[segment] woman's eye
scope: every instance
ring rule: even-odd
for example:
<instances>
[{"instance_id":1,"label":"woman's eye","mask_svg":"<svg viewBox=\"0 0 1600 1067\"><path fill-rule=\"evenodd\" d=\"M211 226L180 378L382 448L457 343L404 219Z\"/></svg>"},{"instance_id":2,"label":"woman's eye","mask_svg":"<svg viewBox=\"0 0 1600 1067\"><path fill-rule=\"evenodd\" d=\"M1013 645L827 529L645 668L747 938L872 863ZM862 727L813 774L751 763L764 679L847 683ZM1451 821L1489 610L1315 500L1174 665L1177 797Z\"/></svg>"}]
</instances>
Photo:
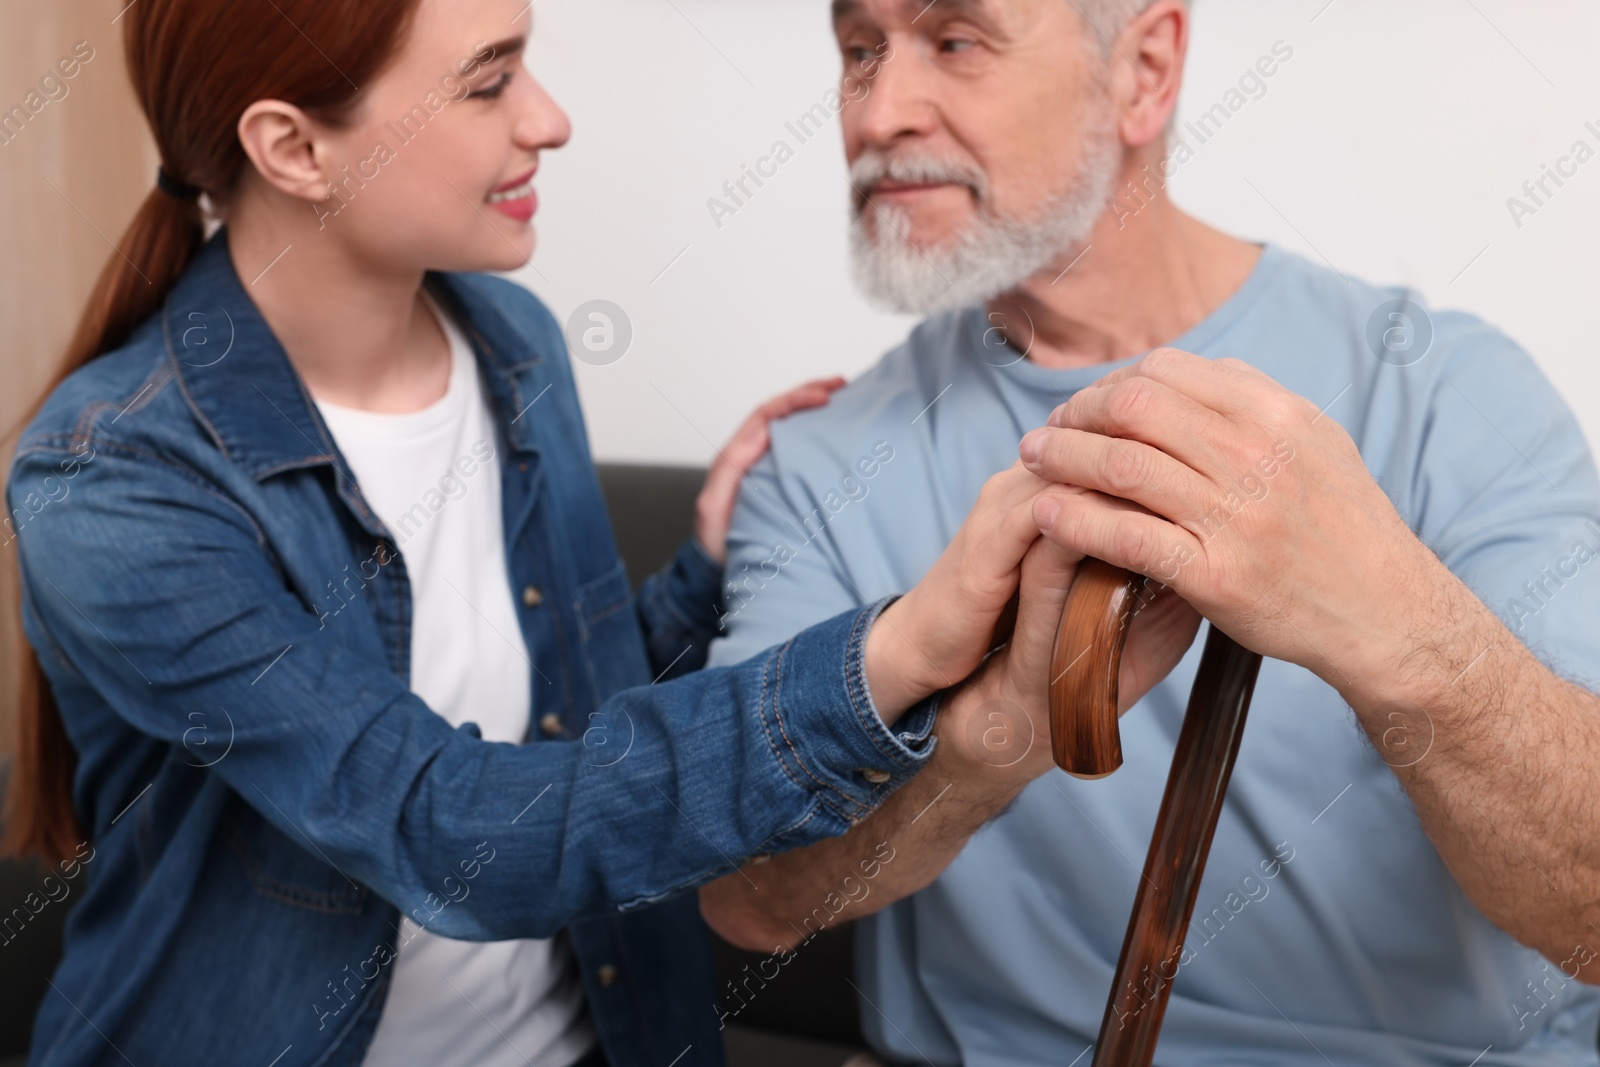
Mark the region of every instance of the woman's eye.
<instances>
[{"instance_id":1,"label":"woman's eye","mask_svg":"<svg viewBox=\"0 0 1600 1067\"><path fill-rule=\"evenodd\" d=\"M470 93L468 98L496 99L502 94L512 78L512 73L506 70L494 84L483 89Z\"/></svg>"}]
</instances>

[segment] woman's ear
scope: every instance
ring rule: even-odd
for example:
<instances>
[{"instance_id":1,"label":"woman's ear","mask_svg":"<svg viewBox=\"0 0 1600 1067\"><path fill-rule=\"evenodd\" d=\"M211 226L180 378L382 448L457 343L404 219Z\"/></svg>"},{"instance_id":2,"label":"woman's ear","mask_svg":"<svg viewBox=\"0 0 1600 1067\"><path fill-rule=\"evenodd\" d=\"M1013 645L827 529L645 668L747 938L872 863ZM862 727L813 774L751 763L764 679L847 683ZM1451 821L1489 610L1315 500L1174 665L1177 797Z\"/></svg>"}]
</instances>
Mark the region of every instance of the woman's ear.
<instances>
[{"instance_id":1,"label":"woman's ear","mask_svg":"<svg viewBox=\"0 0 1600 1067\"><path fill-rule=\"evenodd\" d=\"M319 152L322 131L304 111L290 104L275 100L260 100L251 104L240 118L237 130L242 147L258 172L267 183L286 194L304 200L318 202L326 200L328 180Z\"/></svg>"}]
</instances>

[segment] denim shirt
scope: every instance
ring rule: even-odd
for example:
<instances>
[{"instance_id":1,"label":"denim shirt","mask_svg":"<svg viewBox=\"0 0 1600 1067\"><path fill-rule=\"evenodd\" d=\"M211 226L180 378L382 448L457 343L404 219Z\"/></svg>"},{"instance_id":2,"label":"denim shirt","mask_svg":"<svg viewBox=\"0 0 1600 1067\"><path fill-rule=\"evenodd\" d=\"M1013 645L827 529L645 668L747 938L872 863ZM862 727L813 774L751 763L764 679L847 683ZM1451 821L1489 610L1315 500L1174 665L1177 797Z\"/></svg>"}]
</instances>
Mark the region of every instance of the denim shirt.
<instances>
[{"instance_id":1,"label":"denim shirt","mask_svg":"<svg viewBox=\"0 0 1600 1067\"><path fill-rule=\"evenodd\" d=\"M298 376L234 271L222 229L206 243L155 316L57 388L20 440L6 494L21 566L25 633L39 655L78 757L72 797L93 849L60 966L36 1022L31 1064L359 1064L384 1006L402 913L438 935L469 940L570 937L602 1046L616 1067L719 1064L722 1057L708 947L691 888L753 857L843 834L915 773L931 753L932 699L887 728L869 699L861 661L865 634L887 600L842 613L737 666L699 671L718 620L720 572L690 543L633 598L602 503L561 331L540 301L513 283L481 275L429 274L426 283L471 339L498 426L506 557L533 679L535 718L560 717L557 737L536 729L524 745L483 742L472 723L455 730L408 689L411 601L403 553L362 496Z\"/></svg>"}]
</instances>

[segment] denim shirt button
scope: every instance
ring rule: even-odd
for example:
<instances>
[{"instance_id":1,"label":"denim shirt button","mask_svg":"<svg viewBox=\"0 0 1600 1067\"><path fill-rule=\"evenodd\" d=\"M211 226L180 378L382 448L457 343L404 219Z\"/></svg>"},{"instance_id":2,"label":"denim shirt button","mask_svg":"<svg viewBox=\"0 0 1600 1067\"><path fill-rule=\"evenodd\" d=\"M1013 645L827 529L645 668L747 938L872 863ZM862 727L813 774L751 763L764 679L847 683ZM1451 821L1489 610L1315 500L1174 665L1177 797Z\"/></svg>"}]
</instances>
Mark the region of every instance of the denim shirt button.
<instances>
[{"instance_id":1,"label":"denim shirt button","mask_svg":"<svg viewBox=\"0 0 1600 1067\"><path fill-rule=\"evenodd\" d=\"M874 785L880 785L889 781L891 777L890 772L875 768L862 768L859 772L866 781Z\"/></svg>"},{"instance_id":2,"label":"denim shirt button","mask_svg":"<svg viewBox=\"0 0 1600 1067\"><path fill-rule=\"evenodd\" d=\"M563 725L560 716L553 712L544 714L539 721L539 727L542 733L549 737L559 736L563 731Z\"/></svg>"},{"instance_id":3,"label":"denim shirt button","mask_svg":"<svg viewBox=\"0 0 1600 1067\"><path fill-rule=\"evenodd\" d=\"M618 968L611 964L604 964L598 968L596 975L599 984L604 988L609 988L614 985L618 977Z\"/></svg>"},{"instance_id":4,"label":"denim shirt button","mask_svg":"<svg viewBox=\"0 0 1600 1067\"><path fill-rule=\"evenodd\" d=\"M543 596L541 591L537 586L529 585L524 588L522 592L522 600L525 606L532 608L540 606L543 600Z\"/></svg>"}]
</instances>

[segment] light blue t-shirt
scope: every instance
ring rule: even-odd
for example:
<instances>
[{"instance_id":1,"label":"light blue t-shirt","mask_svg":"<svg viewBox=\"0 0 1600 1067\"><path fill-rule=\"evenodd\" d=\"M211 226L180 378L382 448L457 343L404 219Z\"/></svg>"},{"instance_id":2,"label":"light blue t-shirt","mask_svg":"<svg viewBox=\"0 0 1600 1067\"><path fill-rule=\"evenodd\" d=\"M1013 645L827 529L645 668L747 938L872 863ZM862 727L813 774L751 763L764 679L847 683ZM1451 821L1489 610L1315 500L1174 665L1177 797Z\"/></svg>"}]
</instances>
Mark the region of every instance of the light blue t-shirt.
<instances>
[{"instance_id":1,"label":"light blue t-shirt","mask_svg":"<svg viewBox=\"0 0 1600 1067\"><path fill-rule=\"evenodd\" d=\"M1155 1056L1160 1065L1594 1065L1600 990L1580 984L1491 924L1465 896L1425 835L1402 787L1335 690L1301 667L1270 659L1263 666ZM1372 473L1418 536L1555 671L1594 689L1600 669L1600 483L1578 423L1529 357L1502 334L1467 314L1383 306L1416 294L1359 284L1270 245L1241 289L1173 345L1207 357L1240 357L1316 404L1350 431ZM932 886L859 924L858 965L864 1025L873 1045L893 1059L972 1065L1075 1064L1096 1036L1204 637L1202 632L1176 670L1121 720L1125 766L1099 782L1052 771L1029 786L1010 809L982 829ZM1071 394L1119 365L1054 371L1021 359L995 337L981 307L935 317L824 406L775 425L771 449L743 490L730 541L728 636L712 649L713 664L736 662L838 612L914 586L952 538L987 478L1016 461L1018 440ZM1392 762L1427 752L1419 729L1386 754ZM1598 932L1566 970L1600 949ZM1525 827L1497 827L1514 841Z\"/></svg>"}]
</instances>

